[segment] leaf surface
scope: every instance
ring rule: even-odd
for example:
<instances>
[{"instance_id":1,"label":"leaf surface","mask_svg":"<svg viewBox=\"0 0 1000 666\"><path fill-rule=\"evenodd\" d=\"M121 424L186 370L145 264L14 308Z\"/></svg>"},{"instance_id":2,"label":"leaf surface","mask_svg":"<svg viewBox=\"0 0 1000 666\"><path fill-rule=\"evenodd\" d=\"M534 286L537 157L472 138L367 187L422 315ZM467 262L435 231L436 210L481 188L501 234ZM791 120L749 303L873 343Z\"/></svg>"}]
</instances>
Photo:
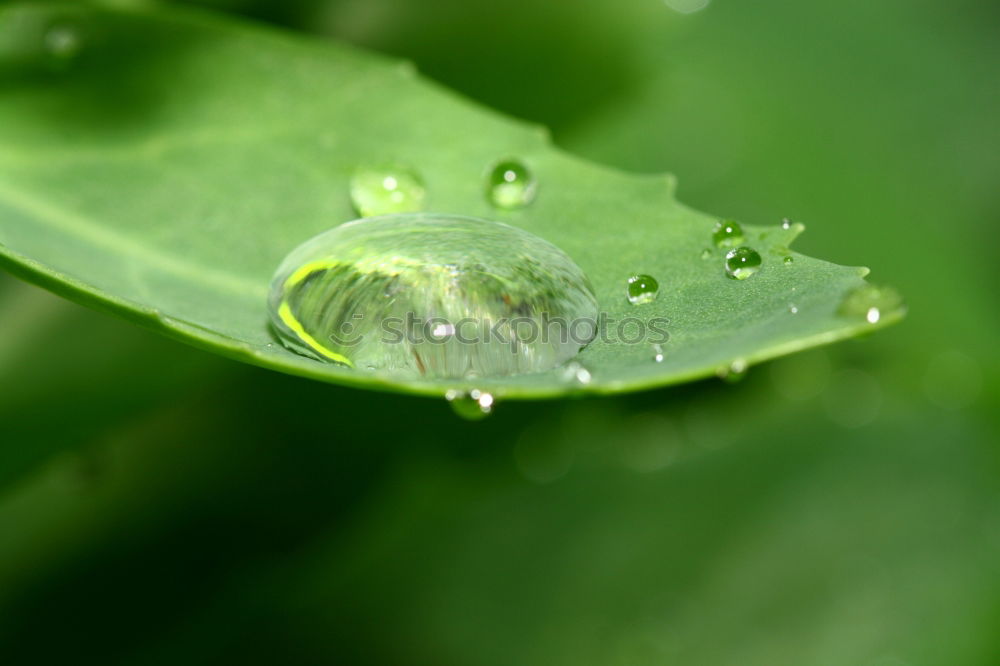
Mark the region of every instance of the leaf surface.
<instances>
[{"instance_id":1,"label":"leaf surface","mask_svg":"<svg viewBox=\"0 0 1000 666\"><path fill-rule=\"evenodd\" d=\"M611 393L676 383L710 375L735 362L754 362L859 334L895 321L903 311L892 311L874 324L837 313L846 293L864 284L865 269L839 266L788 251L801 226L744 227L748 243L764 257L760 272L743 282L725 276L723 254L710 240L717 219L676 202L671 177L627 174L583 161L554 148L544 130L497 115L418 77L410 65L346 47L182 10L115 10L31 3L6 7L0 16L0 260L10 271L76 300L110 310L188 342L246 362L329 382L438 396L455 386L488 390L497 397L534 398L577 392ZM523 228L562 248L588 274L609 322L607 338L635 337L637 327L615 329L626 318L670 320L661 363L649 344L597 339L579 355L593 379L585 385L567 381L563 369L506 378L460 382L396 380L302 357L278 345L268 325L266 294L274 269L289 250L316 234L356 217L349 199L349 176L359 166L384 163L412 164L427 185L426 210L490 218ZM517 211L494 210L484 195L485 171L498 159L512 156L522 159L538 177L538 194L532 205ZM626 279L634 273L654 275L661 293L653 303L634 307L625 298ZM73 35L72 53L52 54L53 30Z\"/></svg>"}]
</instances>

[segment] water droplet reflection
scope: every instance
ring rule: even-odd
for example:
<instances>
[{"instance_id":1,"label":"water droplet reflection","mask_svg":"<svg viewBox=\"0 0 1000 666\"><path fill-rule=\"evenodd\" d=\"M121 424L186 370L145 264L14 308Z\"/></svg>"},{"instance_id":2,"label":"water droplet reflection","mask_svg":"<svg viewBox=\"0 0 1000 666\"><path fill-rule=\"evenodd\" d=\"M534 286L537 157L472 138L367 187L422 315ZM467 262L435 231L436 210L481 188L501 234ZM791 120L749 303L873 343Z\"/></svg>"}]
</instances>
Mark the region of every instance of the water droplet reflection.
<instances>
[{"instance_id":1,"label":"water droplet reflection","mask_svg":"<svg viewBox=\"0 0 1000 666\"><path fill-rule=\"evenodd\" d=\"M657 280L651 276L642 274L638 274L628 278L626 292L628 301L634 305L646 304L654 301L658 295L659 286Z\"/></svg>"},{"instance_id":2,"label":"water droplet reflection","mask_svg":"<svg viewBox=\"0 0 1000 666\"><path fill-rule=\"evenodd\" d=\"M494 399L492 394L475 389L467 392L452 389L446 392L446 398L453 411L460 417L466 420L473 421L480 420L491 414L494 406Z\"/></svg>"},{"instance_id":3,"label":"water droplet reflection","mask_svg":"<svg viewBox=\"0 0 1000 666\"><path fill-rule=\"evenodd\" d=\"M499 162L491 168L487 181L487 198L495 207L506 210L511 210L527 206L534 198L537 187L536 179L529 169L522 161L515 159L507 159Z\"/></svg>"},{"instance_id":4,"label":"water droplet reflection","mask_svg":"<svg viewBox=\"0 0 1000 666\"><path fill-rule=\"evenodd\" d=\"M839 315L864 321L870 324L876 324L888 315L900 312L903 308L901 295L894 289L870 284L865 284L852 290L846 294L838 310Z\"/></svg>"},{"instance_id":5,"label":"water droplet reflection","mask_svg":"<svg viewBox=\"0 0 1000 666\"><path fill-rule=\"evenodd\" d=\"M268 302L272 324L281 342L294 351L315 359L357 368L367 368L401 377L451 378L494 377L553 369L572 359L589 340L577 322L597 322L597 302L586 275L558 248L523 230L487 220L436 214L404 214L362 219L338 226L305 242L287 256L274 275Z\"/></svg>"},{"instance_id":6,"label":"water droplet reflection","mask_svg":"<svg viewBox=\"0 0 1000 666\"><path fill-rule=\"evenodd\" d=\"M721 248L734 247L740 245L744 240L744 235L741 227L737 222L730 220L725 220L717 223L713 232L713 240L716 246Z\"/></svg>"},{"instance_id":7,"label":"water droplet reflection","mask_svg":"<svg viewBox=\"0 0 1000 666\"><path fill-rule=\"evenodd\" d=\"M725 265L726 274L730 277L737 280L744 280L756 274L760 268L762 261L760 254L751 248L747 247L739 247L728 252L726 256Z\"/></svg>"},{"instance_id":8,"label":"water droplet reflection","mask_svg":"<svg viewBox=\"0 0 1000 666\"><path fill-rule=\"evenodd\" d=\"M748 365L745 359L735 359L729 365L721 367L717 371L717 375L722 379L728 383L735 383L744 379L748 370Z\"/></svg>"},{"instance_id":9,"label":"water droplet reflection","mask_svg":"<svg viewBox=\"0 0 1000 666\"><path fill-rule=\"evenodd\" d=\"M414 170L400 165L373 167L368 166L357 169L353 175L350 184L350 197L356 212L363 217L419 211L423 206L426 192L422 180Z\"/></svg>"}]
</instances>

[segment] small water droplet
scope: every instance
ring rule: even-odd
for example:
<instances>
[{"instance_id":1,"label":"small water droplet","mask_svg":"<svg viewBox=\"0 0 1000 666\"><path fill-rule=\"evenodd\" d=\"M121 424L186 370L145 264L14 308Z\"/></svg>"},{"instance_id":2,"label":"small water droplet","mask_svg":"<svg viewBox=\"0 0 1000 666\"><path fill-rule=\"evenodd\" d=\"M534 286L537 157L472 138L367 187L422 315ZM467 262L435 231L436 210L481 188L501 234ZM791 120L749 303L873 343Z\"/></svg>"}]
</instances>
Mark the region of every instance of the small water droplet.
<instances>
[{"instance_id":1,"label":"small water droplet","mask_svg":"<svg viewBox=\"0 0 1000 666\"><path fill-rule=\"evenodd\" d=\"M739 280L743 280L748 278L758 272L762 261L760 254L751 248L747 247L740 247L732 250L726 254L725 267L726 272L729 277Z\"/></svg>"},{"instance_id":2,"label":"small water droplet","mask_svg":"<svg viewBox=\"0 0 1000 666\"><path fill-rule=\"evenodd\" d=\"M791 228L792 224L791 220L785 217L782 221L781 225L782 229L787 230Z\"/></svg>"},{"instance_id":3,"label":"small water droplet","mask_svg":"<svg viewBox=\"0 0 1000 666\"><path fill-rule=\"evenodd\" d=\"M530 233L501 223L458 216L419 213L366 218L347 223L310 239L289 254L275 273L269 297L270 318L280 341L294 351L319 360L409 378L447 378L496 377L552 369L573 358L596 333L597 303L587 276L561 250Z\"/></svg>"},{"instance_id":4,"label":"small water droplet","mask_svg":"<svg viewBox=\"0 0 1000 666\"><path fill-rule=\"evenodd\" d=\"M788 265L794 263L794 258L791 256L785 256L783 259L783 264Z\"/></svg>"},{"instance_id":5,"label":"small water droplet","mask_svg":"<svg viewBox=\"0 0 1000 666\"><path fill-rule=\"evenodd\" d=\"M700 254L702 260L707 260L712 258L713 254L712 250L708 248L706 248L701 252L701 256Z\"/></svg>"},{"instance_id":6,"label":"small water droplet","mask_svg":"<svg viewBox=\"0 0 1000 666\"><path fill-rule=\"evenodd\" d=\"M629 302L635 305L651 303L657 298L659 285L656 279L651 276L643 274L638 274L628 278L626 293Z\"/></svg>"},{"instance_id":7,"label":"small water droplet","mask_svg":"<svg viewBox=\"0 0 1000 666\"><path fill-rule=\"evenodd\" d=\"M575 383L581 385L588 385L592 380L592 374L583 364L576 361L572 361L564 367L562 375L565 381Z\"/></svg>"},{"instance_id":8,"label":"small water droplet","mask_svg":"<svg viewBox=\"0 0 1000 666\"><path fill-rule=\"evenodd\" d=\"M528 205L534 198L538 186L535 177L524 163L516 159L506 159L498 162L490 170L487 181L487 198L495 207L506 210L516 209Z\"/></svg>"},{"instance_id":9,"label":"small water droplet","mask_svg":"<svg viewBox=\"0 0 1000 666\"><path fill-rule=\"evenodd\" d=\"M414 170L400 165L374 167L366 166L355 170L350 183L350 197L356 212L363 217L419 211L423 206L426 192L422 180Z\"/></svg>"},{"instance_id":10,"label":"small water droplet","mask_svg":"<svg viewBox=\"0 0 1000 666\"><path fill-rule=\"evenodd\" d=\"M663 347L659 344L653 344L653 358L654 362L659 363L663 362L665 357Z\"/></svg>"},{"instance_id":11,"label":"small water droplet","mask_svg":"<svg viewBox=\"0 0 1000 666\"><path fill-rule=\"evenodd\" d=\"M800 311L799 310L797 306L791 303L788 307L788 311L792 314L796 314Z\"/></svg>"},{"instance_id":12,"label":"small water droplet","mask_svg":"<svg viewBox=\"0 0 1000 666\"><path fill-rule=\"evenodd\" d=\"M744 240L744 236L742 228L737 222L730 220L724 220L718 222L713 232L713 240L716 246L722 248L739 246Z\"/></svg>"},{"instance_id":13,"label":"small water droplet","mask_svg":"<svg viewBox=\"0 0 1000 666\"><path fill-rule=\"evenodd\" d=\"M494 404L494 398L492 394L476 389L466 392L452 389L447 391L446 398L453 411L460 417L466 420L475 421L480 420L491 414Z\"/></svg>"},{"instance_id":14,"label":"small water droplet","mask_svg":"<svg viewBox=\"0 0 1000 666\"><path fill-rule=\"evenodd\" d=\"M727 366L723 366L717 371L717 375L722 379L728 383L735 383L740 381L745 378L748 370L748 363L743 359L735 359Z\"/></svg>"},{"instance_id":15,"label":"small water droplet","mask_svg":"<svg viewBox=\"0 0 1000 666\"><path fill-rule=\"evenodd\" d=\"M878 323L887 315L902 310L902 298L896 290L890 287L882 287L869 284L865 284L848 292L838 310L839 315L863 320L870 324Z\"/></svg>"},{"instance_id":16,"label":"small water droplet","mask_svg":"<svg viewBox=\"0 0 1000 666\"><path fill-rule=\"evenodd\" d=\"M75 26L64 23L53 24L44 34L44 48L54 66L63 66L78 55L82 46L82 42L79 31Z\"/></svg>"}]
</instances>

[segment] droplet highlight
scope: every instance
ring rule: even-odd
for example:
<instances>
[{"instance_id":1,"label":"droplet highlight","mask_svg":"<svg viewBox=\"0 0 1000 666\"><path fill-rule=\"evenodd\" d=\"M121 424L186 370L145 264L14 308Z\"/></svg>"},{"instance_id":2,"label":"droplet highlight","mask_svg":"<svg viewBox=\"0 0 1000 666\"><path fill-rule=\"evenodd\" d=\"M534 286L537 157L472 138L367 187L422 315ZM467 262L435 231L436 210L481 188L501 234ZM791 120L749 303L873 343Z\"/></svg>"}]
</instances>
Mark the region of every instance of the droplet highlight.
<instances>
[{"instance_id":1,"label":"droplet highlight","mask_svg":"<svg viewBox=\"0 0 1000 666\"><path fill-rule=\"evenodd\" d=\"M522 161L515 159L506 159L498 162L492 166L488 174L486 191L488 200L497 208L505 210L512 210L526 206L532 202L535 196L537 188L537 182L532 172Z\"/></svg>"},{"instance_id":2,"label":"droplet highlight","mask_svg":"<svg viewBox=\"0 0 1000 666\"><path fill-rule=\"evenodd\" d=\"M596 334L597 302L587 276L563 251L537 236L502 223L466 217L435 214L404 214L361 219L344 224L308 240L289 254L275 273L269 298L270 319L281 342L294 351L324 361L398 377L439 379L486 378L549 370L573 358Z\"/></svg>"},{"instance_id":3,"label":"droplet highlight","mask_svg":"<svg viewBox=\"0 0 1000 666\"><path fill-rule=\"evenodd\" d=\"M902 296L893 288L866 284L852 290L846 294L838 310L839 315L855 319L860 319L870 324L876 324L888 315L901 311L903 307Z\"/></svg>"},{"instance_id":4,"label":"droplet highlight","mask_svg":"<svg viewBox=\"0 0 1000 666\"><path fill-rule=\"evenodd\" d=\"M718 368L717 375L728 383L735 383L744 379L748 370L748 363L743 359L735 359L729 365Z\"/></svg>"},{"instance_id":5,"label":"droplet highlight","mask_svg":"<svg viewBox=\"0 0 1000 666\"><path fill-rule=\"evenodd\" d=\"M354 172L350 184L350 195L353 207L360 216L365 217L420 211L423 207L426 195L425 187L422 180L414 170L404 166L361 167Z\"/></svg>"},{"instance_id":6,"label":"droplet highlight","mask_svg":"<svg viewBox=\"0 0 1000 666\"><path fill-rule=\"evenodd\" d=\"M454 413L464 420L473 421L482 420L491 414L495 403L493 394L476 389L467 392L453 389L446 392L446 398Z\"/></svg>"},{"instance_id":7,"label":"droplet highlight","mask_svg":"<svg viewBox=\"0 0 1000 666\"><path fill-rule=\"evenodd\" d=\"M757 273L760 268L762 261L760 254L751 248L747 247L740 247L727 252L725 260L725 270L727 275L733 279L742 280L746 279Z\"/></svg>"},{"instance_id":8,"label":"droplet highlight","mask_svg":"<svg viewBox=\"0 0 1000 666\"><path fill-rule=\"evenodd\" d=\"M564 367L562 374L564 380L568 382L580 385L586 385L591 383L592 379L592 372L580 362L572 361Z\"/></svg>"},{"instance_id":9,"label":"droplet highlight","mask_svg":"<svg viewBox=\"0 0 1000 666\"><path fill-rule=\"evenodd\" d=\"M724 220L718 222L713 232L713 241L717 247L722 248L739 246L744 240L744 236L742 228L737 222L730 220Z\"/></svg>"},{"instance_id":10,"label":"droplet highlight","mask_svg":"<svg viewBox=\"0 0 1000 666\"><path fill-rule=\"evenodd\" d=\"M658 297L659 286L658 281L651 276L643 274L632 275L627 281L626 292L628 301L634 305L645 304L653 302Z\"/></svg>"},{"instance_id":11,"label":"droplet highlight","mask_svg":"<svg viewBox=\"0 0 1000 666\"><path fill-rule=\"evenodd\" d=\"M663 347L659 344L654 344L652 348L653 352L653 361L657 363L662 363L665 357Z\"/></svg>"}]
</instances>

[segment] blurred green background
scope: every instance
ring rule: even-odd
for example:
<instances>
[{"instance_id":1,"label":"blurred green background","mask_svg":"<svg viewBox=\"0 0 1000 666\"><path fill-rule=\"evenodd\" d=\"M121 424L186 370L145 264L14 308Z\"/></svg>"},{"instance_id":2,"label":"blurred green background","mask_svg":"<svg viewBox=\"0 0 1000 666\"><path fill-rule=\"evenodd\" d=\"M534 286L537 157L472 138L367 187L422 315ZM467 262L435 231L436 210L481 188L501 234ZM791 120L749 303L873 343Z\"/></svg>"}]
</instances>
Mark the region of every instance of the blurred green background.
<instances>
[{"instance_id":1,"label":"blurred green background","mask_svg":"<svg viewBox=\"0 0 1000 666\"><path fill-rule=\"evenodd\" d=\"M1000 220L1000 6L990 0L826 0L821 2L706 0L293 0L217 0L199 4L409 58L427 75L489 106L550 126L560 147L627 170L675 172L681 201L708 212L762 225L790 216L809 228L795 248L838 263L873 266L872 281L896 285L907 298L911 314L901 325L873 336L754 367L739 385L707 382L616 398L501 405L486 422L465 423L436 401L342 389L227 362L0 276L0 663L455 665L980 665L1000 663L1000 386L994 235Z\"/></svg>"}]
</instances>

